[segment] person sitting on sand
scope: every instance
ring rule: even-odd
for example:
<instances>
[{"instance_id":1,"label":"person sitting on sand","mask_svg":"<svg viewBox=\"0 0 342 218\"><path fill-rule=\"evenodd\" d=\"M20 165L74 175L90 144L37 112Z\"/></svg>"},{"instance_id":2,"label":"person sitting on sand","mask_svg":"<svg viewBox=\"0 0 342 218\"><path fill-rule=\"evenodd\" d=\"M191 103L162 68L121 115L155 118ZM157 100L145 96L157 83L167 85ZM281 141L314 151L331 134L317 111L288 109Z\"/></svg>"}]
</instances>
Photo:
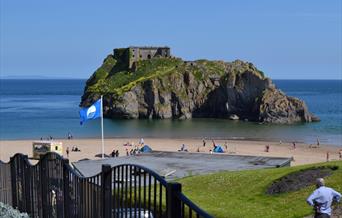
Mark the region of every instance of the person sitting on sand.
<instances>
[{"instance_id":1,"label":"person sitting on sand","mask_svg":"<svg viewBox=\"0 0 342 218\"><path fill-rule=\"evenodd\" d=\"M182 153L182 151L187 152L189 150L185 149L185 144L182 144L181 148L179 148L181 149L177 151L181 151Z\"/></svg>"},{"instance_id":2,"label":"person sitting on sand","mask_svg":"<svg viewBox=\"0 0 342 218\"><path fill-rule=\"evenodd\" d=\"M119 157L119 150L116 150L115 155L117 157Z\"/></svg>"},{"instance_id":3,"label":"person sitting on sand","mask_svg":"<svg viewBox=\"0 0 342 218\"><path fill-rule=\"evenodd\" d=\"M81 151L76 145L72 147L72 151L76 152L80 152Z\"/></svg>"}]
</instances>

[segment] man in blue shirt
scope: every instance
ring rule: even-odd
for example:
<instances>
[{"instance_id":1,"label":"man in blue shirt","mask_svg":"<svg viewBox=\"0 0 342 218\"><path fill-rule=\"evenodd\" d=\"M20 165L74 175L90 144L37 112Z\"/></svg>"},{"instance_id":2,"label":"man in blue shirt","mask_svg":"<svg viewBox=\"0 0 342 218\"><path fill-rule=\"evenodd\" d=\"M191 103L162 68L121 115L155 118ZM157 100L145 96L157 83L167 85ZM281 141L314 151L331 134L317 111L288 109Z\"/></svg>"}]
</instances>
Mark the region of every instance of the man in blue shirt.
<instances>
[{"instance_id":1,"label":"man in blue shirt","mask_svg":"<svg viewBox=\"0 0 342 218\"><path fill-rule=\"evenodd\" d=\"M331 214L331 205L334 200L338 202L339 202L341 198L341 194L337 192L331 188L325 187L323 178L318 178L316 182L316 186L317 188L307 199L307 203L310 205L315 207L315 218L330 218Z\"/></svg>"}]
</instances>

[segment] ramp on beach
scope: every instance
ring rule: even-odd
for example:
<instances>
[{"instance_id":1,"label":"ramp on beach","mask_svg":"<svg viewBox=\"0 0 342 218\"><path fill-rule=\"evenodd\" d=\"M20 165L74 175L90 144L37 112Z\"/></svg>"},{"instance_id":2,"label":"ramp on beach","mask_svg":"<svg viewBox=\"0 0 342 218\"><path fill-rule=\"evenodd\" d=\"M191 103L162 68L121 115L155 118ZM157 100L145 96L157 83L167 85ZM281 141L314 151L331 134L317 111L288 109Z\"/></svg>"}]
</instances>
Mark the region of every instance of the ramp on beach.
<instances>
[{"instance_id":1,"label":"ramp on beach","mask_svg":"<svg viewBox=\"0 0 342 218\"><path fill-rule=\"evenodd\" d=\"M108 164L112 166L123 164L134 164L141 165L150 169L165 177L169 180L180 178L192 175L199 175L222 171L232 171L252 169L270 168L290 166L291 158L279 157L246 156L242 155L211 154L199 153L177 152L154 151L150 153L141 153L134 156L126 156L102 159L94 160L83 160L72 163L75 169L83 176L87 177L95 175L101 171L101 166L104 164Z\"/></svg>"}]
</instances>

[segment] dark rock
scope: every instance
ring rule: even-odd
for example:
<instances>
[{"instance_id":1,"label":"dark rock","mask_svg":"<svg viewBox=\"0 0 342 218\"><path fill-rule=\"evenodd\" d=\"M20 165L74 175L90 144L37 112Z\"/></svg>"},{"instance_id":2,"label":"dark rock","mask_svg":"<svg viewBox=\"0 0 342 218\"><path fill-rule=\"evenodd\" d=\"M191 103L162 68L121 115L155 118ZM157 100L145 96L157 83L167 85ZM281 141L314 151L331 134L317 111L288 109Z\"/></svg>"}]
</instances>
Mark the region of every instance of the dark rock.
<instances>
[{"instance_id":1,"label":"dark rock","mask_svg":"<svg viewBox=\"0 0 342 218\"><path fill-rule=\"evenodd\" d=\"M114 118L139 119L189 119L195 117L240 119L265 123L273 123L288 124L298 122L307 122L318 121L319 118L310 113L305 103L297 98L286 96L284 93L277 89L270 79L266 77L250 63L238 60L233 62L211 61L195 61L192 65L181 62L177 63L177 66L172 73L166 73L161 76L150 77L135 83L130 89L121 93L116 89L107 92L105 88L101 89L104 95L104 113L105 117ZM93 79L97 77L93 75L89 80L85 88L85 92L82 98L81 106L88 106L100 97L100 91L92 91L94 87L101 88ZM105 85L106 83L100 80Z\"/></svg>"}]
</instances>

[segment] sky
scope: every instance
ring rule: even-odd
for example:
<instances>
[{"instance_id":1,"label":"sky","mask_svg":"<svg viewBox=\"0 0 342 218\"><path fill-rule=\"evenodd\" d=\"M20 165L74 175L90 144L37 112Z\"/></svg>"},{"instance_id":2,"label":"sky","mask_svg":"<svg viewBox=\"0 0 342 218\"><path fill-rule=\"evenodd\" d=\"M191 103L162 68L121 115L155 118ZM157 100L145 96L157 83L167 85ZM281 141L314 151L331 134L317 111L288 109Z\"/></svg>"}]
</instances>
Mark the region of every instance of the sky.
<instances>
[{"instance_id":1,"label":"sky","mask_svg":"<svg viewBox=\"0 0 342 218\"><path fill-rule=\"evenodd\" d=\"M104 58L116 47L127 47L131 45L169 46L173 55L188 60L202 59L232 61L238 59L250 62L272 79L342 79L342 0L284 0L280 1L264 0L240 0L182 1L178 0L168 1L108 1L64 0L54 1L38 0L32 1L0 0L0 78L34 78L38 77L51 78L88 78L101 64Z\"/></svg>"}]
</instances>

